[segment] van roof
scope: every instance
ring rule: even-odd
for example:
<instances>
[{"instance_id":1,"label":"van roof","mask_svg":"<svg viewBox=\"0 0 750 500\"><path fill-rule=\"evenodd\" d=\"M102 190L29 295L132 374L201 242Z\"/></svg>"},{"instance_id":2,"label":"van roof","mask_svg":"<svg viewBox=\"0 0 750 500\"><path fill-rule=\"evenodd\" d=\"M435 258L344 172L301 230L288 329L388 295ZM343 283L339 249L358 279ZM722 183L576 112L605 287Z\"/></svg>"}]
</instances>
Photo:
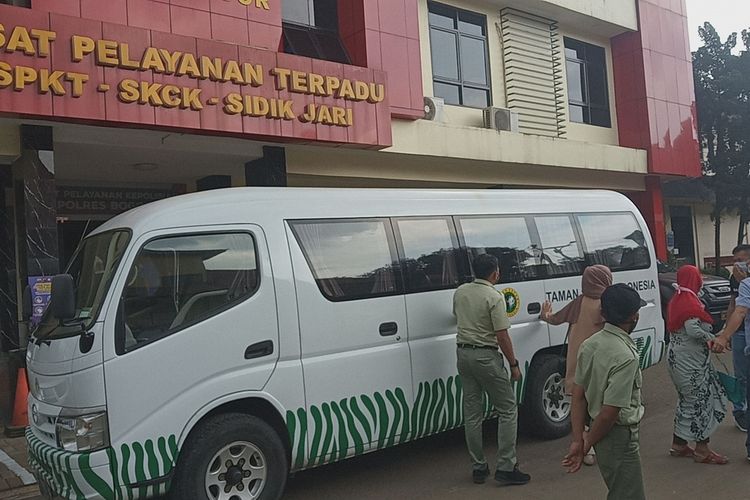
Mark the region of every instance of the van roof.
<instances>
[{"instance_id":1,"label":"van roof","mask_svg":"<svg viewBox=\"0 0 750 500\"><path fill-rule=\"evenodd\" d=\"M572 212L637 211L629 198L616 192L599 190L527 190L485 189L465 190L409 189L287 188L242 187L215 190L172 197L143 205L113 218L98 228L93 234L118 228L130 228L137 234L166 228L226 224L266 223L275 220L329 218L482 214L547 213Z\"/></svg>"}]
</instances>

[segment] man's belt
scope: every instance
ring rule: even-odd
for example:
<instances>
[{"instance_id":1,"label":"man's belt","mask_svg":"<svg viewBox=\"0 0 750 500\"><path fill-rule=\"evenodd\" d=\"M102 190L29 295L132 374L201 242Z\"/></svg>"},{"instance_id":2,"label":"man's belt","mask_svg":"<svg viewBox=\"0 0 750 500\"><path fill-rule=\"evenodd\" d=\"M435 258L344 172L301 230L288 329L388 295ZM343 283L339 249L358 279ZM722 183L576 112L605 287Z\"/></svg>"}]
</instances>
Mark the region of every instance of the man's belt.
<instances>
[{"instance_id":1,"label":"man's belt","mask_svg":"<svg viewBox=\"0 0 750 500\"><path fill-rule=\"evenodd\" d=\"M462 344L461 343L457 344L458 349L459 348L466 349L489 349L496 350L499 348L496 346L476 345L470 344Z\"/></svg>"}]
</instances>

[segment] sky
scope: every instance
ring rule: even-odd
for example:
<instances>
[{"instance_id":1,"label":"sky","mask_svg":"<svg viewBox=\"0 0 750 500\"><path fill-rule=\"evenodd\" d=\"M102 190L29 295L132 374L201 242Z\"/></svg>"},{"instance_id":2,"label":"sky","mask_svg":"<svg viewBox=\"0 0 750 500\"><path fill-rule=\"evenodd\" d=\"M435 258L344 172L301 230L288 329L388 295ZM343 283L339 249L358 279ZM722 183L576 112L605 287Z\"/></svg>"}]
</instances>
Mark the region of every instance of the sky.
<instances>
[{"instance_id":1,"label":"sky","mask_svg":"<svg viewBox=\"0 0 750 500\"><path fill-rule=\"evenodd\" d=\"M702 45L698 32L698 27L707 21L712 23L724 40L732 32L737 32L750 27L750 3L746 0L687 0L688 18L691 40L691 49L695 50Z\"/></svg>"}]
</instances>

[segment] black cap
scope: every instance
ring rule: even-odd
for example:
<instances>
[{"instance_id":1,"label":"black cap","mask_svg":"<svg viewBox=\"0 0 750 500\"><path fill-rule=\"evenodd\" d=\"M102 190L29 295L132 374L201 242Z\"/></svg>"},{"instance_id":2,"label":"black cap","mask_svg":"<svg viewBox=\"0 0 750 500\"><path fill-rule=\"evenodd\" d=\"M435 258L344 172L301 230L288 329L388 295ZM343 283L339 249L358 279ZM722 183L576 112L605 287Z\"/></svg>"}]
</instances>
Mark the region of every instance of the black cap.
<instances>
[{"instance_id":1,"label":"black cap","mask_svg":"<svg viewBox=\"0 0 750 500\"><path fill-rule=\"evenodd\" d=\"M601 297L601 303L602 313L605 319L609 322L615 324L623 323L641 308L647 305L634 288L622 283L618 283L607 288L603 293Z\"/></svg>"}]
</instances>

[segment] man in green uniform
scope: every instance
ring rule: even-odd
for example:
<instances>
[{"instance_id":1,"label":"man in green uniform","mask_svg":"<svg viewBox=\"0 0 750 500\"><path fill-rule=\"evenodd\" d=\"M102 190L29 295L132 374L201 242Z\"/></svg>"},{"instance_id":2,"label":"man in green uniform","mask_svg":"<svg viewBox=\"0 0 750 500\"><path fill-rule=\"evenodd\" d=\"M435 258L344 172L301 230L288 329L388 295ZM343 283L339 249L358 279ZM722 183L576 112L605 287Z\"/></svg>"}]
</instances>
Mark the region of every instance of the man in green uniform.
<instances>
[{"instance_id":1,"label":"man in green uniform","mask_svg":"<svg viewBox=\"0 0 750 500\"><path fill-rule=\"evenodd\" d=\"M639 309L646 304L634 289L624 284L617 284L607 288L601 298L602 315L606 321L604 329L585 341L579 350L572 404L572 421L573 441L563 464L571 473L579 471L584 457L593 445L600 471L609 490L608 500L645 500L640 456L639 427L644 411L641 401L642 378L637 347L630 336L639 320ZM584 435L584 428L588 418L592 421L590 431Z\"/></svg>"},{"instance_id":2,"label":"man in green uniform","mask_svg":"<svg viewBox=\"0 0 750 500\"><path fill-rule=\"evenodd\" d=\"M510 325L503 296L494 287L500 276L498 262L494 256L486 254L476 258L473 264L476 280L472 283L461 285L454 295L453 311L458 323L457 348L457 364L463 387L466 442L473 465L473 481L478 484L484 483L490 471L483 452L482 424L485 417L484 413L483 394L487 393L490 401L498 413L498 451L495 480L502 484L511 485L527 484L530 480L530 476L519 471L516 456L517 422L517 405L511 381L518 381L522 377L508 332ZM510 378L505 368L502 356L498 351L498 346L508 361L511 369Z\"/></svg>"}]
</instances>

